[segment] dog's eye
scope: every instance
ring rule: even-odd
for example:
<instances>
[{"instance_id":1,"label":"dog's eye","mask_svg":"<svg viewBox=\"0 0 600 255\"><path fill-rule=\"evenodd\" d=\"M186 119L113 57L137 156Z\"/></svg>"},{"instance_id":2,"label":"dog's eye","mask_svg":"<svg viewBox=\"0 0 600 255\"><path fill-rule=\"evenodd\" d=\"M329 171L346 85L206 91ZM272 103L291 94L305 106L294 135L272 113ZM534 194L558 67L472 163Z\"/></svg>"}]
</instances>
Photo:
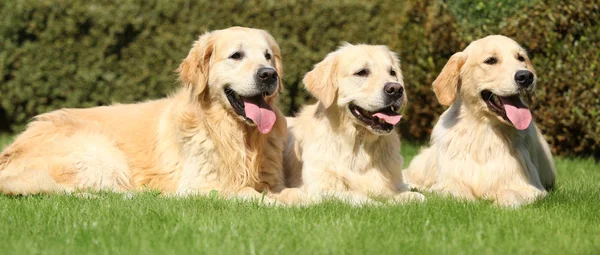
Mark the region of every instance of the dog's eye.
<instances>
[{"instance_id":1,"label":"dog's eye","mask_svg":"<svg viewBox=\"0 0 600 255\"><path fill-rule=\"evenodd\" d=\"M362 69L357 72L353 74L356 76L367 77L369 75L369 71L366 69Z\"/></svg>"},{"instance_id":2,"label":"dog's eye","mask_svg":"<svg viewBox=\"0 0 600 255\"><path fill-rule=\"evenodd\" d=\"M396 71L392 69L390 71L390 75L392 76L396 76Z\"/></svg>"},{"instance_id":3,"label":"dog's eye","mask_svg":"<svg viewBox=\"0 0 600 255\"><path fill-rule=\"evenodd\" d=\"M241 52L236 52L229 56L230 59L237 60L241 60L243 57L243 53Z\"/></svg>"},{"instance_id":4,"label":"dog's eye","mask_svg":"<svg viewBox=\"0 0 600 255\"><path fill-rule=\"evenodd\" d=\"M484 62L485 64L492 65L496 64L498 60L497 59L496 57L491 57L487 59Z\"/></svg>"},{"instance_id":5,"label":"dog's eye","mask_svg":"<svg viewBox=\"0 0 600 255\"><path fill-rule=\"evenodd\" d=\"M522 55L518 55L517 58L520 62L524 62L525 60L525 59Z\"/></svg>"},{"instance_id":6,"label":"dog's eye","mask_svg":"<svg viewBox=\"0 0 600 255\"><path fill-rule=\"evenodd\" d=\"M271 60L272 57L270 53L266 53L265 56L265 57L267 60Z\"/></svg>"}]
</instances>

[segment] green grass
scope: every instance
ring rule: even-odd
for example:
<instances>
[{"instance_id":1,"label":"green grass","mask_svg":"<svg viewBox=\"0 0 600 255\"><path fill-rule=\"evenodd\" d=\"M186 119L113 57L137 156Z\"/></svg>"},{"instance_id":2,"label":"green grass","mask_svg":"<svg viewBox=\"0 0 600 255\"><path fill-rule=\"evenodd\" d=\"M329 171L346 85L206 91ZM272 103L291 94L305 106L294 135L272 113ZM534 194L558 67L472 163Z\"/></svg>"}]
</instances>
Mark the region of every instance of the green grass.
<instances>
[{"instance_id":1,"label":"green grass","mask_svg":"<svg viewBox=\"0 0 600 255\"><path fill-rule=\"evenodd\" d=\"M87 199L70 196L46 196L14 197L0 196L0 254L52 253L67 254L91 253L114 254L216 254L322 254L326 253L375 254L530 254L599 254L600 248L600 167L593 160L579 159L557 159L559 175L557 190L544 200L517 210L495 208L487 202L467 203L428 195L427 203L418 205L354 208L335 201L307 208L291 208L267 207L256 204L203 198L176 199L160 197L153 193L143 193L129 198L121 194L102 193L95 199ZM403 153L409 159L418 151L414 146L405 145ZM0 138L5 142L11 138Z\"/></svg>"}]
</instances>

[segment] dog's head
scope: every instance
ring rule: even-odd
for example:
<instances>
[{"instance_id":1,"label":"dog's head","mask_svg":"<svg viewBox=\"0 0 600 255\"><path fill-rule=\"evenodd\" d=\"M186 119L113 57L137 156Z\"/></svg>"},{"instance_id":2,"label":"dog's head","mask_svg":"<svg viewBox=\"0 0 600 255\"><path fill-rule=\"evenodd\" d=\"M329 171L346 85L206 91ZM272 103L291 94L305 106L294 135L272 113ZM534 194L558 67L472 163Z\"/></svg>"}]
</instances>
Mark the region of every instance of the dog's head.
<instances>
[{"instance_id":1,"label":"dog's head","mask_svg":"<svg viewBox=\"0 0 600 255\"><path fill-rule=\"evenodd\" d=\"M402 116L398 113L402 106L406 104L406 97L404 93L404 86L398 57L385 46L361 45L345 44L336 51L331 53L311 71L304 77L303 81L310 93L317 98L325 108L337 107L341 114L349 114L354 124L365 128L376 134L387 134L391 132Z\"/></svg>"},{"instance_id":2,"label":"dog's head","mask_svg":"<svg viewBox=\"0 0 600 255\"><path fill-rule=\"evenodd\" d=\"M532 118L530 111L520 98L522 94L531 92L535 89L536 81L536 74L524 49L512 39L498 35L493 35L472 42L463 52L455 53L444 67L440 74L433 83L433 89L440 103L447 106L452 104L456 101L461 103L478 116L512 125L519 130L523 130L530 126Z\"/></svg>"},{"instance_id":3,"label":"dog's head","mask_svg":"<svg viewBox=\"0 0 600 255\"><path fill-rule=\"evenodd\" d=\"M256 125L259 131L264 134L269 133L276 120L276 115L272 108L275 98L282 88L282 82L281 78L283 73L280 49L273 37L266 31L257 29L237 27L204 33L194 44L193 47L178 69L180 79L188 88L191 94L191 99L207 103L220 103L231 113L237 115L240 120L245 122L249 125Z\"/></svg>"}]
</instances>

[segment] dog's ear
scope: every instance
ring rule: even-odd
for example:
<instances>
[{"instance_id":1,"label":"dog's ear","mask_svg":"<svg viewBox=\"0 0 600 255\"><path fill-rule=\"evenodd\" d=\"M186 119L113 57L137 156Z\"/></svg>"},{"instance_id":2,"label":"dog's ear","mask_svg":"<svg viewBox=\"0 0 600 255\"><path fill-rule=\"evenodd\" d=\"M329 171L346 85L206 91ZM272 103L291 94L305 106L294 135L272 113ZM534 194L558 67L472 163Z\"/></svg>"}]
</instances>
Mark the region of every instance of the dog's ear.
<instances>
[{"instance_id":1,"label":"dog's ear","mask_svg":"<svg viewBox=\"0 0 600 255\"><path fill-rule=\"evenodd\" d=\"M193 46L188 55L182 62L177 70L179 74L179 78L181 81L192 93L193 98L196 98L201 95L208 85L208 80L210 60L214 50L214 41L211 33L208 32L200 36L198 40L194 42Z\"/></svg>"},{"instance_id":2,"label":"dog's ear","mask_svg":"<svg viewBox=\"0 0 600 255\"><path fill-rule=\"evenodd\" d=\"M308 91L314 96L327 108L332 105L337 95L338 87L336 76L337 56L335 52L330 54L322 61L315 65L314 69L309 72L304 76L303 81Z\"/></svg>"},{"instance_id":3,"label":"dog's ear","mask_svg":"<svg viewBox=\"0 0 600 255\"><path fill-rule=\"evenodd\" d=\"M284 76L283 70L282 57L280 48L276 41L267 31L263 30L261 30L261 31L268 42L271 49L273 53L274 67L276 70L279 78L278 79L278 92L282 92L283 90L283 74Z\"/></svg>"},{"instance_id":4,"label":"dog's ear","mask_svg":"<svg viewBox=\"0 0 600 255\"><path fill-rule=\"evenodd\" d=\"M451 105L455 101L458 90L460 86L460 73L461 69L467 58L467 54L463 52L458 52L453 55L446 64L439 75L433 83L433 89L440 104L447 106Z\"/></svg>"}]
</instances>

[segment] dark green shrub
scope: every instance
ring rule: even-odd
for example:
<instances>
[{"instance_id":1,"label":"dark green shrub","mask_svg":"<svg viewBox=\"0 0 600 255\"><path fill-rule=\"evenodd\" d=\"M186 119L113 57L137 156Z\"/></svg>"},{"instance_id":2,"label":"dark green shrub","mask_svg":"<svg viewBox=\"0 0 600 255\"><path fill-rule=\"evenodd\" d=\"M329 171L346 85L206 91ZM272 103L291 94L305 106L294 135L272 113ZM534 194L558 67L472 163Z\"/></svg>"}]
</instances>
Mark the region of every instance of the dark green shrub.
<instances>
[{"instance_id":1,"label":"dark green shrub","mask_svg":"<svg viewBox=\"0 0 600 255\"><path fill-rule=\"evenodd\" d=\"M444 108L439 104L431 88L432 83L450 56L465 45L458 38L456 21L447 10L447 6L435 1L417 1L408 11L403 27L398 32L400 45L391 48L399 53L403 63L402 67L406 83L409 105L405 115L405 122L399 127L404 138L422 141L428 139L429 135L438 116L443 112Z\"/></svg>"},{"instance_id":2,"label":"dark green shrub","mask_svg":"<svg viewBox=\"0 0 600 255\"><path fill-rule=\"evenodd\" d=\"M270 31L281 44L286 64L285 83L287 88L281 102L285 112L293 112L307 97L301 84L302 77L318 61L344 41L385 44L395 40L399 25L395 17L404 15L403 6L390 1L374 4L367 4L356 1L339 2L289 1L265 1L261 2L233 1L214 2L210 1L126 1L119 3L108 1L97 1L90 3L83 1L72 1L42 2L29 0L3 2L1 11L0 34L4 40L0 65L2 76L0 91L2 98L0 102L4 117L14 132L20 130L29 118L37 114L62 107L85 107L110 103L114 101L127 102L163 96L176 87L174 70L187 53L194 39L204 31L239 25L264 28Z\"/></svg>"},{"instance_id":3,"label":"dark green shrub","mask_svg":"<svg viewBox=\"0 0 600 255\"><path fill-rule=\"evenodd\" d=\"M511 0L476 1L472 0L443 2L438 0L410 1L377 0L368 2L356 0L318 1L301 0L267 1L194 1L190 0L156 1L129 0L125 1L60 1L8 0L0 3L0 130L19 132L30 117L62 107L84 107L121 102L130 102L164 96L177 87L174 70L186 55L194 39L205 31L237 25L263 28L271 32L282 48L285 66L285 90L280 103L284 111L291 115L309 98L301 83L303 75L344 40L353 43L385 44L401 55L410 105L400 129L405 139L426 140L435 121L443 109L437 102L429 86L449 57L466 46L470 40L492 33L500 33L513 37L529 50L540 78L534 109L539 124L557 153L599 154L598 79L599 46L598 2L589 0L569 3L554 1L539 1L527 2Z\"/></svg>"}]
</instances>

